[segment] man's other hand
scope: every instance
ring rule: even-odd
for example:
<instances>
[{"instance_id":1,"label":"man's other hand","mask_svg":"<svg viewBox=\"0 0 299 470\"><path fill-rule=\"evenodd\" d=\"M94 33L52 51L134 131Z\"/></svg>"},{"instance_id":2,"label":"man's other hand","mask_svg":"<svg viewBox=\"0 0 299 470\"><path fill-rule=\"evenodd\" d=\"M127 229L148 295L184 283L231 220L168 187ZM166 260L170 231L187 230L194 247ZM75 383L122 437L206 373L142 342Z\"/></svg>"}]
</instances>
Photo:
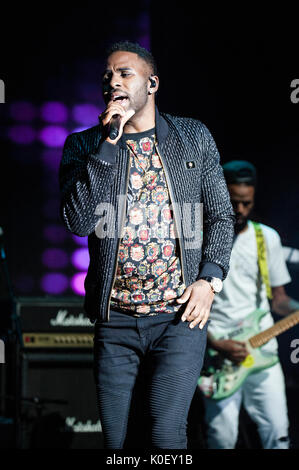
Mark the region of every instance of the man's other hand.
<instances>
[{"instance_id":1,"label":"man's other hand","mask_svg":"<svg viewBox=\"0 0 299 470\"><path fill-rule=\"evenodd\" d=\"M188 301L184 312L181 318L182 321L187 321L191 322L189 326L190 328L194 328L197 324L201 330L205 325L207 321L209 316L212 303L214 299L214 293L209 283L205 280L199 280L188 286L185 291L181 297L177 299L177 303L184 303Z\"/></svg>"}]
</instances>

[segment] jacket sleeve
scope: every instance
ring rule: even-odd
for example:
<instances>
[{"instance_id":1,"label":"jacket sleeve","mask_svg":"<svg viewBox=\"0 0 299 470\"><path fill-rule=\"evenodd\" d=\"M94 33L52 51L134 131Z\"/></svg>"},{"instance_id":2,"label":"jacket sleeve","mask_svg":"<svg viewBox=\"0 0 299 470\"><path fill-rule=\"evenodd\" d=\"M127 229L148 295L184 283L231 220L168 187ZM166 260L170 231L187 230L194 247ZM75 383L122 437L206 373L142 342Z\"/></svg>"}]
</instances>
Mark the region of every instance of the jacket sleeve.
<instances>
[{"instance_id":1,"label":"jacket sleeve","mask_svg":"<svg viewBox=\"0 0 299 470\"><path fill-rule=\"evenodd\" d=\"M220 162L220 157L214 140L208 129L204 126L205 133L204 146L204 158L202 179L203 215L203 236L202 259L198 277L207 276L219 277L221 279L225 279L229 269L229 263L234 234L234 224L235 218L223 172Z\"/></svg>"},{"instance_id":2,"label":"jacket sleeve","mask_svg":"<svg viewBox=\"0 0 299 470\"><path fill-rule=\"evenodd\" d=\"M89 153L84 149L83 141L78 133L74 133L67 137L64 145L62 158L59 171L59 180L61 195L60 214L67 228L73 233L79 236L87 236L94 231L99 218L96 214L97 205L108 200L109 191L116 173L116 157L118 146L105 142L100 145L98 150L95 154Z\"/></svg>"}]
</instances>

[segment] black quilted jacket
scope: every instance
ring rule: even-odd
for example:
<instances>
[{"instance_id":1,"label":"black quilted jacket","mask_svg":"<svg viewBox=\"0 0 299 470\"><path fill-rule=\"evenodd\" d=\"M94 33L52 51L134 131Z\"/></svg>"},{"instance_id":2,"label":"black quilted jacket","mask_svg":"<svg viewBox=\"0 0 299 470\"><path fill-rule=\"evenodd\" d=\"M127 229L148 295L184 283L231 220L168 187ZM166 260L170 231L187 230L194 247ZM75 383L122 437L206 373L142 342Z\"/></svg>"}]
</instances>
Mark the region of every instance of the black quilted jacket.
<instances>
[{"instance_id":1,"label":"black quilted jacket","mask_svg":"<svg viewBox=\"0 0 299 470\"><path fill-rule=\"evenodd\" d=\"M184 281L187 286L196 281L199 276L207 275L225 278L228 271L233 238L234 216L215 143L208 129L198 120L159 113L156 107L156 124L157 146L163 164L173 206ZM101 140L101 129L99 125L81 132L74 133L67 137L60 166L61 212L64 223L70 231L79 236L88 236L90 263L85 282L85 310L91 321L100 320L109 320L109 304L117 263L118 248L125 211L126 192L129 169L129 152L126 147L124 140L120 139L117 146ZM200 208L203 221L203 227L198 216ZM203 243L198 242L203 234Z\"/></svg>"}]
</instances>

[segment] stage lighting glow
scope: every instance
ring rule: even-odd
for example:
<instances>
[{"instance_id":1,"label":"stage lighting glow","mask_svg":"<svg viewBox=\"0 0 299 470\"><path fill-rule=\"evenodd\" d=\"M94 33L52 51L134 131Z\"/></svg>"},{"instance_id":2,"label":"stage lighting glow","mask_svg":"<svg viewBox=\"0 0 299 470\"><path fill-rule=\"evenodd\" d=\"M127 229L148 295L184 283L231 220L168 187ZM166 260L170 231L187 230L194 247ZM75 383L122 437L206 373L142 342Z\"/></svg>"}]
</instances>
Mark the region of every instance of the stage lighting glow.
<instances>
[{"instance_id":1,"label":"stage lighting glow","mask_svg":"<svg viewBox=\"0 0 299 470\"><path fill-rule=\"evenodd\" d=\"M80 237L76 235L72 234L72 238L76 243L77 244L83 246L88 246L88 239L87 235L86 237Z\"/></svg>"},{"instance_id":2,"label":"stage lighting glow","mask_svg":"<svg viewBox=\"0 0 299 470\"><path fill-rule=\"evenodd\" d=\"M138 38L138 43L143 47L149 50L150 50L150 37L147 35L143 35Z\"/></svg>"},{"instance_id":3,"label":"stage lighting glow","mask_svg":"<svg viewBox=\"0 0 299 470\"><path fill-rule=\"evenodd\" d=\"M18 291L22 293L29 293L33 291L34 289L34 280L32 276L26 275L21 275L15 279L15 285Z\"/></svg>"},{"instance_id":4,"label":"stage lighting glow","mask_svg":"<svg viewBox=\"0 0 299 470\"><path fill-rule=\"evenodd\" d=\"M64 227L58 225L52 224L54 225L49 225L45 227L43 232L44 234L44 238L48 241L52 243L59 244L64 242L68 237L68 233Z\"/></svg>"},{"instance_id":5,"label":"stage lighting glow","mask_svg":"<svg viewBox=\"0 0 299 470\"><path fill-rule=\"evenodd\" d=\"M64 292L68 287L68 279L66 275L59 273L47 273L42 277L41 282L41 288L45 293L50 294L60 294Z\"/></svg>"},{"instance_id":6,"label":"stage lighting glow","mask_svg":"<svg viewBox=\"0 0 299 470\"><path fill-rule=\"evenodd\" d=\"M57 149L45 149L41 154L42 160L45 165L50 169L56 171L60 168L59 167L62 156L61 148Z\"/></svg>"},{"instance_id":7,"label":"stage lighting glow","mask_svg":"<svg viewBox=\"0 0 299 470\"><path fill-rule=\"evenodd\" d=\"M43 120L52 123L61 123L66 121L68 117L68 110L66 106L62 103L60 102L47 102L42 105L41 110L41 116Z\"/></svg>"},{"instance_id":8,"label":"stage lighting glow","mask_svg":"<svg viewBox=\"0 0 299 470\"><path fill-rule=\"evenodd\" d=\"M76 273L71 279L71 283L70 281L71 288L75 293L83 296L85 295L84 282L86 276L86 272Z\"/></svg>"},{"instance_id":9,"label":"stage lighting glow","mask_svg":"<svg viewBox=\"0 0 299 470\"><path fill-rule=\"evenodd\" d=\"M86 270L88 269L89 261L89 253L87 248L81 248L79 249L78 249L72 254L71 259L72 265L79 270Z\"/></svg>"},{"instance_id":10,"label":"stage lighting glow","mask_svg":"<svg viewBox=\"0 0 299 470\"><path fill-rule=\"evenodd\" d=\"M10 104L9 109L9 113L12 118L17 121L32 121L36 116L36 109L35 107L32 103L24 101L19 101L21 102L14 102Z\"/></svg>"},{"instance_id":11,"label":"stage lighting glow","mask_svg":"<svg viewBox=\"0 0 299 470\"><path fill-rule=\"evenodd\" d=\"M73 107L72 112L72 116L75 121L84 126L92 126L98 124L98 117L100 113L99 108L92 104L78 104Z\"/></svg>"},{"instance_id":12,"label":"stage lighting glow","mask_svg":"<svg viewBox=\"0 0 299 470\"><path fill-rule=\"evenodd\" d=\"M43 215L49 219L53 219L56 221L59 214L59 207L60 205L59 200L55 199L48 199L43 206Z\"/></svg>"},{"instance_id":13,"label":"stage lighting glow","mask_svg":"<svg viewBox=\"0 0 299 470\"><path fill-rule=\"evenodd\" d=\"M58 126L47 126L42 129L39 134L39 138L44 145L50 147L62 147L68 134L68 132L64 127Z\"/></svg>"},{"instance_id":14,"label":"stage lighting glow","mask_svg":"<svg viewBox=\"0 0 299 470\"><path fill-rule=\"evenodd\" d=\"M100 102L102 97L101 94L101 89L98 83L88 82L85 79L83 82L81 81L76 82L76 96L81 100L85 102L92 102L98 103ZM89 70L95 70L97 67L97 63L92 61L91 62L91 63L85 65L91 69Z\"/></svg>"},{"instance_id":15,"label":"stage lighting glow","mask_svg":"<svg viewBox=\"0 0 299 470\"><path fill-rule=\"evenodd\" d=\"M56 248L49 248L44 251L42 255L42 260L43 264L49 268L59 269L60 268L64 268L68 265L69 259L68 261L68 256L66 252L60 249Z\"/></svg>"},{"instance_id":16,"label":"stage lighting glow","mask_svg":"<svg viewBox=\"0 0 299 470\"><path fill-rule=\"evenodd\" d=\"M82 132L83 131L89 128L89 126L79 126L81 127L76 127L73 129L72 129L70 133Z\"/></svg>"},{"instance_id":17,"label":"stage lighting glow","mask_svg":"<svg viewBox=\"0 0 299 470\"><path fill-rule=\"evenodd\" d=\"M18 144L24 145L28 145L32 143L35 139L36 137L35 131L31 126L25 125L15 125L11 127L10 127L8 131L8 135L11 140Z\"/></svg>"}]
</instances>

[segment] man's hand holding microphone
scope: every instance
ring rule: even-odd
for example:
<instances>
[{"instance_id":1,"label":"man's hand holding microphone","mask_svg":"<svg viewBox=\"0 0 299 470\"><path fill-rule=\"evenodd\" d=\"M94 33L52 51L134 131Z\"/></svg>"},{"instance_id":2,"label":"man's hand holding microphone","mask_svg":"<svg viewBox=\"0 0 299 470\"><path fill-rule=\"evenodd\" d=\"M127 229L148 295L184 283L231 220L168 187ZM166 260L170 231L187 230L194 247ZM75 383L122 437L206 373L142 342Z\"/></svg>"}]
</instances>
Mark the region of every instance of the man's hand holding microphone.
<instances>
[{"instance_id":1,"label":"man's hand holding microphone","mask_svg":"<svg viewBox=\"0 0 299 470\"><path fill-rule=\"evenodd\" d=\"M126 111L122 105L126 100L127 98L121 95L115 94L109 102L106 109L99 117L103 125L107 130L107 136L105 140L110 143L115 145L121 137L123 132L124 127L127 122L136 112L132 109Z\"/></svg>"}]
</instances>

